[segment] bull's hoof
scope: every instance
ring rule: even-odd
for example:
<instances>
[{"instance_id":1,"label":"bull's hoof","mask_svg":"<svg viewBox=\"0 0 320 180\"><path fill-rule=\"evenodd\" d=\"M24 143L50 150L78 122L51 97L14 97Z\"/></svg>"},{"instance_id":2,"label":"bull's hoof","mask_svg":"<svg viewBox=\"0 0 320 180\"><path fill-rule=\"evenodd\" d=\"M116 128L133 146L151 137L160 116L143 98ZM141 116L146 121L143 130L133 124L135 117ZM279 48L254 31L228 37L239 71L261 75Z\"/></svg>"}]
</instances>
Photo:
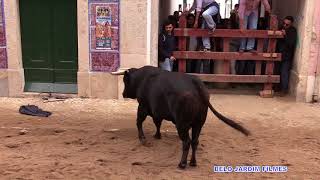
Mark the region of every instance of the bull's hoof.
<instances>
[{"instance_id":1,"label":"bull's hoof","mask_svg":"<svg viewBox=\"0 0 320 180\"><path fill-rule=\"evenodd\" d=\"M139 137L140 142L142 145L146 145L147 143L147 142L145 137L141 137L140 139Z\"/></svg>"},{"instance_id":2,"label":"bull's hoof","mask_svg":"<svg viewBox=\"0 0 320 180\"><path fill-rule=\"evenodd\" d=\"M161 134L155 134L153 137L156 139L161 139Z\"/></svg>"},{"instance_id":3,"label":"bull's hoof","mask_svg":"<svg viewBox=\"0 0 320 180\"><path fill-rule=\"evenodd\" d=\"M189 165L193 167L196 167L197 166L197 162L195 161L190 161Z\"/></svg>"},{"instance_id":4,"label":"bull's hoof","mask_svg":"<svg viewBox=\"0 0 320 180\"><path fill-rule=\"evenodd\" d=\"M182 163L180 162L178 166L180 169L185 169L187 165L187 163Z\"/></svg>"}]
</instances>

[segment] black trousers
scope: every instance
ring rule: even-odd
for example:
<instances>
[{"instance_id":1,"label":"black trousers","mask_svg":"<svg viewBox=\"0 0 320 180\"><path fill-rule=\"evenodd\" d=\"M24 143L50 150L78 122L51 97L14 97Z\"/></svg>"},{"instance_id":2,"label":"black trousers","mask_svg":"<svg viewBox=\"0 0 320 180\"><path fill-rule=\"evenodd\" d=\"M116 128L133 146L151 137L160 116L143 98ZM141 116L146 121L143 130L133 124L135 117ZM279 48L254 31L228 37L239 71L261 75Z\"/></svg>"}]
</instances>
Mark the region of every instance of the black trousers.
<instances>
[{"instance_id":1,"label":"black trousers","mask_svg":"<svg viewBox=\"0 0 320 180\"><path fill-rule=\"evenodd\" d=\"M254 75L255 73L255 64L257 64L253 61L247 60L249 61L236 61L236 65L235 70L236 68L236 73L239 75Z\"/></svg>"},{"instance_id":2,"label":"black trousers","mask_svg":"<svg viewBox=\"0 0 320 180\"><path fill-rule=\"evenodd\" d=\"M290 60L286 59L283 59L280 64L280 82L281 90L284 91L288 91L289 87L290 72L292 64Z\"/></svg>"}]
</instances>

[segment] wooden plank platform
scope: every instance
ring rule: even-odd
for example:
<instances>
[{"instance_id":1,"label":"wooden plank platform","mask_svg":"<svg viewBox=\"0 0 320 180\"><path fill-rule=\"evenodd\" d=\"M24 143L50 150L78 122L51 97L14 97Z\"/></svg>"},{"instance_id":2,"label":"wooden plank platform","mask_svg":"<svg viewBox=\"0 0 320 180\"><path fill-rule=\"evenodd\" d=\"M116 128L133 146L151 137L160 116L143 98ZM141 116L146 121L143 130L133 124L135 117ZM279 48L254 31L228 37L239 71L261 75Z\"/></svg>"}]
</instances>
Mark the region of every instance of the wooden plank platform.
<instances>
[{"instance_id":1,"label":"wooden plank platform","mask_svg":"<svg viewBox=\"0 0 320 180\"><path fill-rule=\"evenodd\" d=\"M208 82L225 82L244 83L279 83L280 81L280 76L278 75L235 75L217 74L196 74L190 73L188 74L196 76L199 78L203 81Z\"/></svg>"},{"instance_id":2,"label":"wooden plank platform","mask_svg":"<svg viewBox=\"0 0 320 180\"><path fill-rule=\"evenodd\" d=\"M233 52L217 52L191 51L174 51L173 56L177 59L202 59L221 60L230 60L228 61L235 60L249 60L256 61L260 60L267 61L281 61L281 54L277 53L254 53L256 54L251 53L243 52L245 53Z\"/></svg>"},{"instance_id":3,"label":"wooden plank platform","mask_svg":"<svg viewBox=\"0 0 320 180\"><path fill-rule=\"evenodd\" d=\"M250 30L230 29L216 29L213 33L206 29L185 28L177 28L175 29L174 30L174 34L175 36L186 37L190 36L201 37L213 37L234 38L249 38L247 37L254 38L263 38L267 39L272 38L282 38L284 37L281 31L273 30Z\"/></svg>"}]
</instances>

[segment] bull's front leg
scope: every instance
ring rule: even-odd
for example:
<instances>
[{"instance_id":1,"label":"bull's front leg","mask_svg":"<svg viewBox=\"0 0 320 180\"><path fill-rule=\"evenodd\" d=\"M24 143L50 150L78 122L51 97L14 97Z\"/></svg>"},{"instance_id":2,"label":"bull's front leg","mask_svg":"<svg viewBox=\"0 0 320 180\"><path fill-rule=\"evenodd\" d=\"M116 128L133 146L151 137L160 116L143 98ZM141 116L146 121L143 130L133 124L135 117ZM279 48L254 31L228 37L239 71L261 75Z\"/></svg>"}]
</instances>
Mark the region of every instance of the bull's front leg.
<instances>
[{"instance_id":1,"label":"bull's front leg","mask_svg":"<svg viewBox=\"0 0 320 180\"><path fill-rule=\"evenodd\" d=\"M146 143L146 139L142 128L142 124L146 118L147 116L147 111L140 105L139 104L137 115L137 122L138 136L141 143L141 144L145 144Z\"/></svg>"}]
</instances>

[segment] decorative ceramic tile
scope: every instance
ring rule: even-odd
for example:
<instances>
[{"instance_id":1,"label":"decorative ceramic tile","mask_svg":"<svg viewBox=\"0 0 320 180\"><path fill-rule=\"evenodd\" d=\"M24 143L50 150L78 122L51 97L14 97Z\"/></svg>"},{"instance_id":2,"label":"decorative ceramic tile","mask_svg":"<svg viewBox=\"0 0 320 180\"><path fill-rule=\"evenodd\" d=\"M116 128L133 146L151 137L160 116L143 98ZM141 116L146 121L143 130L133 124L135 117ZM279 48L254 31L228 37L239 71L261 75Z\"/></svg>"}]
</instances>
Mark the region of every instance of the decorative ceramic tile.
<instances>
[{"instance_id":1,"label":"decorative ceramic tile","mask_svg":"<svg viewBox=\"0 0 320 180\"><path fill-rule=\"evenodd\" d=\"M7 59L6 48L0 48L0 69L6 69L7 67Z\"/></svg>"},{"instance_id":2,"label":"decorative ceramic tile","mask_svg":"<svg viewBox=\"0 0 320 180\"><path fill-rule=\"evenodd\" d=\"M0 0L0 6L1 4L0 13L0 24L4 23L3 22L3 3L2 2L4 1Z\"/></svg>"},{"instance_id":3,"label":"decorative ceramic tile","mask_svg":"<svg viewBox=\"0 0 320 180\"><path fill-rule=\"evenodd\" d=\"M120 63L119 46L119 0L89 0L89 22L90 26L89 33L90 62L92 71L98 71L107 72L116 71L119 67Z\"/></svg>"},{"instance_id":4,"label":"decorative ceramic tile","mask_svg":"<svg viewBox=\"0 0 320 180\"><path fill-rule=\"evenodd\" d=\"M6 46L6 42L5 31L3 25L0 25L0 47L5 47Z\"/></svg>"},{"instance_id":5,"label":"decorative ceramic tile","mask_svg":"<svg viewBox=\"0 0 320 180\"><path fill-rule=\"evenodd\" d=\"M110 72L115 71L119 68L119 60L118 62L119 57L119 53L115 52L116 53L108 52L109 53L101 52L92 52L91 55L92 71Z\"/></svg>"},{"instance_id":6,"label":"decorative ceramic tile","mask_svg":"<svg viewBox=\"0 0 320 180\"><path fill-rule=\"evenodd\" d=\"M3 4L3 0L0 0L0 69L6 69L7 67L7 58L6 41L5 24L4 12L3 8L4 8Z\"/></svg>"}]
</instances>

